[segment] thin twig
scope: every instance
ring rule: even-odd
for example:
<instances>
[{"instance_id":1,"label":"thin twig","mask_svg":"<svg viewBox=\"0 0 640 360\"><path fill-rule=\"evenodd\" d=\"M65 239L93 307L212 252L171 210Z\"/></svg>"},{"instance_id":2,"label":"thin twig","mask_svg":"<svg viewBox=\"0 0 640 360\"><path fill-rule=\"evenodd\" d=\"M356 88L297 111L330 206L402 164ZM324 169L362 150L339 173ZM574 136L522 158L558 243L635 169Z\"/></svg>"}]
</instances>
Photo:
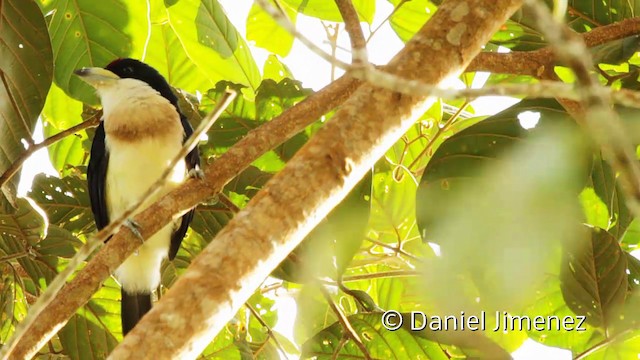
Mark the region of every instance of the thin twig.
<instances>
[{"instance_id":1,"label":"thin twig","mask_svg":"<svg viewBox=\"0 0 640 360\"><path fill-rule=\"evenodd\" d=\"M333 300L327 289L323 285L319 284L319 289L322 294L337 318L344 330L346 335L353 341L363 354L366 359L371 359L371 356L368 350L362 341L356 330L355 330L345 314L337 305Z\"/></svg>"},{"instance_id":2,"label":"thin twig","mask_svg":"<svg viewBox=\"0 0 640 360\"><path fill-rule=\"evenodd\" d=\"M586 358L590 355L599 350L609 345L623 336L628 334L633 331L637 331L637 328L631 328L620 332L601 341L597 343L581 353L580 353L573 358L573 360L581 360Z\"/></svg>"},{"instance_id":3,"label":"thin twig","mask_svg":"<svg viewBox=\"0 0 640 360\"><path fill-rule=\"evenodd\" d=\"M48 286L44 293L40 296L35 304L29 310L26 317L17 327L13 335L6 345L0 351L0 358L6 359L40 314L56 296L67 280L76 270L87 257L101 245L113 234L118 231L122 224L139 209L148 198L156 193L168 179L174 168L197 144L200 138L213 124L236 95L235 91L227 90L212 112L203 120L195 131L185 142L179 152L168 165L159 179L133 204L119 217L111 222L83 245L68 263L66 268L59 273Z\"/></svg>"},{"instance_id":4,"label":"thin twig","mask_svg":"<svg viewBox=\"0 0 640 360\"><path fill-rule=\"evenodd\" d=\"M372 30L366 40L367 44L372 38L380 29L386 22L390 20L390 19L403 5L412 0L401 0L398 4L388 16L380 22L380 23L376 28Z\"/></svg>"},{"instance_id":5,"label":"thin twig","mask_svg":"<svg viewBox=\"0 0 640 360\"><path fill-rule=\"evenodd\" d=\"M342 277L342 282L351 282L365 280L376 279L381 278L404 277L410 277L419 276L423 274L419 271L411 270L393 270L389 271L367 274L362 274Z\"/></svg>"},{"instance_id":6,"label":"thin twig","mask_svg":"<svg viewBox=\"0 0 640 360\"><path fill-rule=\"evenodd\" d=\"M247 302L245 305L253 315L260 324L267 329L267 334L269 338L273 340L274 343L281 353L284 358L288 360L287 354L283 346L279 342L270 326L268 325L252 305Z\"/></svg>"},{"instance_id":7,"label":"thin twig","mask_svg":"<svg viewBox=\"0 0 640 360\"><path fill-rule=\"evenodd\" d=\"M400 246L396 246L390 245L381 241L376 240L366 236L365 240L370 242L377 246L379 246L390 250L397 254L402 255L411 259L415 261L422 262L422 259L419 258L403 250Z\"/></svg>"},{"instance_id":8,"label":"thin twig","mask_svg":"<svg viewBox=\"0 0 640 360\"><path fill-rule=\"evenodd\" d=\"M442 127L438 126L438 128L436 132L429 141L425 147L421 152L407 168L411 170L422 157L426 155L429 150L431 150L437 139L451 126L453 122L457 120L459 116L463 113L464 109L468 106L469 102L465 101L463 105L459 107L457 112L451 116L447 121Z\"/></svg>"},{"instance_id":9,"label":"thin twig","mask_svg":"<svg viewBox=\"0 0 640 360\"><path fill-rule=\"evenodd\" d=\"M50 146L68 136L89 128L98 126L100 120L101 112L95 114L87 120L76 125L70 128L60 132L45 139L41 142L28 147L25 152L20 155L12 164L0 177L0 187L4 186L20 169L24 163L32 154L41 149Z\"/></svg>"},{"instance_id":10,"label":"thin twig","mask_svg":"<svg viewBox=\"0 0 640 360\"><path fill-rule=\"evenodd\" d=\"M328 24L323 21L320 21L325 31L326 36L331 50L331 57L336 58L337 49L338 47L337 43L339 35L339 25L336 23L335 27L330 24ZM330 77L331 81L335 81L336 67L334 63L331 63L330 72Z\"/></svg>"},{"instance_id":11,"label":"thin twig","mask_svg":"<svg viewBox=\"0 0 640 360\"><path fill-rule=\"evenodd\" d=\"M349 35L350 41L351 43L352 65L356 66L363 65L368 63L368 59L366 43L360 23L358 15L351 0L335 0L337 6L345 24L345 29Z\"/></svg>"}]
</instances>

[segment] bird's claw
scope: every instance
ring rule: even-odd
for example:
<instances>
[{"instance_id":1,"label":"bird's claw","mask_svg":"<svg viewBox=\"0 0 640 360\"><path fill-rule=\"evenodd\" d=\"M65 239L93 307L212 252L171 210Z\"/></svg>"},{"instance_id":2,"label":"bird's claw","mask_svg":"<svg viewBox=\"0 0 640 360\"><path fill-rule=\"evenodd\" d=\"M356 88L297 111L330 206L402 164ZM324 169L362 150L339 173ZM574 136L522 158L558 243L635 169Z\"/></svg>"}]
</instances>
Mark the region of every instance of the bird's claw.
<instances>
[{"instance_id":1,"label":"bird's claw","mask_svg":"<svg viewBox=\"0 0 640 360\"><path fill-rule=\"evenodd\" d=\"M144 239L141 233L141 227L137 222L132 219L126 219L123 224L125 226L137 237L141 240L144 241Z\"/></svg>"},{"instance_id":2,"label":"bird's claw","mask_svg":"<svg viewBox=\"0 0 640 360\"><path fill-rule=\"evenodd\" d=\"M203 170L198 167L199 168L194 168L189 170L188 172L188 176L192 178L196 178L200 180L204 179L205 174L204 174Z\"/></svg>"}]
</instances>

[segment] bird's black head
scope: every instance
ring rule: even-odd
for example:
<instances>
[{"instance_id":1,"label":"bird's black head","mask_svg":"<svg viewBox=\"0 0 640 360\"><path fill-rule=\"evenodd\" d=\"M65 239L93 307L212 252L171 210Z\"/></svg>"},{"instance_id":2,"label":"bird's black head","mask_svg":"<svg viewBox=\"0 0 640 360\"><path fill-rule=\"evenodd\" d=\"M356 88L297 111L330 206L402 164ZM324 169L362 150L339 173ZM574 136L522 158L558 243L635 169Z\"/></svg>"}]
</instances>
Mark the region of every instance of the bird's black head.
<instances>
[{"instance_id":1,"label":"bird's black head","mask_svg":"<svg viewBox=\"0 0 640 360\"><path fill-rule=\"evenodd\" d=\"M113 61L104 68L119 76L121 78L132 78L143 81L148 84L174 105L178 110L178 100L172 91L170 86L164 77L154 68L140 61L129 58L122 58Z\"/></svg>"}]
</instances>

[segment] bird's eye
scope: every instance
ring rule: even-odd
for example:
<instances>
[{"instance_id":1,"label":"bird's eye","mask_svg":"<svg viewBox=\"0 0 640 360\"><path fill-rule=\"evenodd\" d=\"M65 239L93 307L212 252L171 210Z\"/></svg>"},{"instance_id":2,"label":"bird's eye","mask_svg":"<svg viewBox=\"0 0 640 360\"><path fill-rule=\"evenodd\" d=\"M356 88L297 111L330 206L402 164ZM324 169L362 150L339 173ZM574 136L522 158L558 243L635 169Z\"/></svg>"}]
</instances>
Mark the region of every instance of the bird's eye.
<instances>
[{"instance_id":1,"label":"bird's eye","mask_svg":"<svg viewBox=\"0 0 640 360\"><path fill-rule=\"evenodd\" d=\"M132 74L133 72L133 68L131 67L125 67L123 70L124 73L128 74Z\"/></svg>"}]
</instances>

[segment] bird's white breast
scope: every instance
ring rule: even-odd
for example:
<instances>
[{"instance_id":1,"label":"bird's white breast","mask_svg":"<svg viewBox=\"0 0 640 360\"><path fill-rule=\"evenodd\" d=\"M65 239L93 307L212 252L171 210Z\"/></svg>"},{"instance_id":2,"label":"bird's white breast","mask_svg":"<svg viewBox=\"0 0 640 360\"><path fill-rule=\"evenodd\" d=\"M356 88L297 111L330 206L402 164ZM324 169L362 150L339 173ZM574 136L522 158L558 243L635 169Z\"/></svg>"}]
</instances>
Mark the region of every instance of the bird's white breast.
<instances>
[{"instance_id":1,"label":"bird's white breast","mask_svg":"<svg viewBox=\"0 0 640 360\"><path fill-rule=\"evenodd\" d=\"M125 210L140 198L160 177L171 161L181 148L184 134L178 114L173 106L157 93L150 93L148 98L140 98L141 92L137 92L135 101L126 101L126 92L107 97L105 107L105 139L109 160L106 178L106 202L111 221L118 218ZM176 222L169 224L145 241L135 254L129 257L115 272L115 276L128 293L149 293L159 285L161 263L168 253L171 236L176 227ZM187 173L184 161L180 161L173 170L168 182L153 196L145 200L142 210L185 180ZM102 94L103 104L105 103L105 94Z\"/></svg>"}]
</instances>

